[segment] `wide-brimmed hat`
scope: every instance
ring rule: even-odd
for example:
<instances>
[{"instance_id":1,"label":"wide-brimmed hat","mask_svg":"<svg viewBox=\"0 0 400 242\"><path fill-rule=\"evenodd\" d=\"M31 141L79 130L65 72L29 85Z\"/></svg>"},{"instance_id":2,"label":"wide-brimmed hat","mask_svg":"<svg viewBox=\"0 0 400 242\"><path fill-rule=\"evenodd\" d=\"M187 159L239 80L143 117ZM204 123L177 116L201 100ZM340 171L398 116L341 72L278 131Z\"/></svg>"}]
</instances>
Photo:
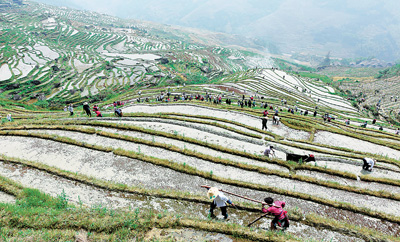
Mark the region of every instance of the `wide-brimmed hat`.
<instances>
[{"instance_id":1,"label":"wide-brimmed hat","mask_svg":"<svg viewBox=\"0 0 400 242\"><path fill-rule=\"evenodd\" d=\"M209 199L213 200L217 197L219 193L219 189L216 187L211 187L208 191L207 195L209 198Z\"/></svg>"},{"instance_id":2,"label":"wide-brimmed hat","mask_svg":"<svg viewBox=\"0 0 400 242\"><path fill-rule=\"evenodd\" d=\"M88 105L88 103L86 102L84 102L84 105Z\"/></svg>"}]
</instances>

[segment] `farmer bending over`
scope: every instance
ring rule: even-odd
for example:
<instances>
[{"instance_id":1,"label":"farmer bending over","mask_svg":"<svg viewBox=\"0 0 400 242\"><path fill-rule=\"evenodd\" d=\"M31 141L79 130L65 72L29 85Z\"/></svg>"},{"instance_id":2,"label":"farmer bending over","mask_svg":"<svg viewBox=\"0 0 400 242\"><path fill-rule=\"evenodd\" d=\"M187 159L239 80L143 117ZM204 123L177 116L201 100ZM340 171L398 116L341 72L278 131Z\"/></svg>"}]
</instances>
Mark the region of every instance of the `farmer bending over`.
<instances>
[{"instance_id":1,"label":"farmer bending over","mask_svg":"<svg viewBox=\"0 0 400 242\"><path fill-rule=\"evenodd\" d=\"M234 205L222 192L221 193L217 187L211 187L208 191L207 195L212 201L210 208L210 217L212 218L216 218L216 217L213 212L216 207L219 207L221 210L222 216L223 214L225 221L228 217L227 211L227 207L226 203L230 204L230 205L234 206Z\"/></svg>"},{"instance_id":2,"label":"farmer bending over","mask_svg":"<svg viewBox=\"0 0 400 242\"><path fill-rule=\"evenodd\" d=\"M374 165L375 165L376 162L377 161L371 158L363 158L363 163L364 161L363 168L363 169L371 172Z\"/></svg>"},{"instance_id":3,"label":"farmer bending over","mask_svg":"<svg viewBox=\"0 0 400 242\"><path fill-rule=\"evenodd\" d=\"M275 230L277 229L277 225L281 227L284 231L285 230L289 227L289 220L287 215L287 211L283 210L285 206L285 202L281 201L275 201L270 197L268 197L264 199L265 203L262 204L262 212L268 214L274 215L275 216L273 220L271 222L271 230ZM270 206L267 208L263 207L266 205Z\"/></svg>"},{"instance_id":4,"label":"farmer bending over","mask_svg":"<svg viewBox=\"0 0 400 242\"><path fill-rule=\"evenodd\" d=\"M115 116L122 117L122 110L120 108L116 108L114 114Z\"/></svg>"},{"instance_id":5,"label":"farmer bending over","mask_svg":"<svg viewBox=\"0 0 400 242\"><path fill-rule=\"evenodd\" d=\"M275 156L275 150L273 148L275 147L271 146L268 146L264 152L264 155L268 157L270 156L270 154L274 156Z\"/></svg>"}]
</instances>

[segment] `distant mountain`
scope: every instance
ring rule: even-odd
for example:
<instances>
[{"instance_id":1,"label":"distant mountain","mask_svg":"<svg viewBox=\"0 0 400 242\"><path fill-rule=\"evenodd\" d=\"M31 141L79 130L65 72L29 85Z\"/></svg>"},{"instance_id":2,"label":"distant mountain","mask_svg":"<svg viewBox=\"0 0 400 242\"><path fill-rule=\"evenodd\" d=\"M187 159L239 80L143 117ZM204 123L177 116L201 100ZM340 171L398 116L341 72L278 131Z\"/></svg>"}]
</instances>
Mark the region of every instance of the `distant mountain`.
<instances>
[{"instance_id":1,"label":"distant mountain","mask_svg":"<svg viewBox=\"0 0 400 242\"><path fill-rule=\"evenodd\" d=\"M186 1L176 0L165 1L161 0L133 1L111 1L98 0L94 1L54 0L37 0L43 2L99 11L125 18L140 19L175 25L206 29L213 31L238 34L259 39L262 44L273 52L291 53L292 52L323 55L330 51L334 57L365 57L374 56L380 59L391 61L400 59L400 16L398 12L400 2L396 0L373 1L369 0L333 0L271 0L267 1L259 0L246 1L236 0L190 0Z\"/></svg>"}]
</instances>

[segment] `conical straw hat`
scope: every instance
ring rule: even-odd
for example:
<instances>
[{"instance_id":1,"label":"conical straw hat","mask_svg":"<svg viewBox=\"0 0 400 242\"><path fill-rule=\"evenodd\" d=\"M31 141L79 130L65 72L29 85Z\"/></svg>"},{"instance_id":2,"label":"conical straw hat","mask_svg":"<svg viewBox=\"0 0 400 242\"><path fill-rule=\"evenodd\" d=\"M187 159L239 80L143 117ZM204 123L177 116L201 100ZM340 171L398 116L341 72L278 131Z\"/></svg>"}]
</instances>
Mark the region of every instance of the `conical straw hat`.
<instances>
[{"instance_id":1,"label":"conical straw hat","mask_svg":"<svg viewBox=\"0 0 400 242\"><path fill-rule=\"evenodd\" d=\"M213 200L217 197L219 193L219 189L216 187L211 187L208 191L207 196L208 194L209 199Z\"/></svg>"}]
</instances>

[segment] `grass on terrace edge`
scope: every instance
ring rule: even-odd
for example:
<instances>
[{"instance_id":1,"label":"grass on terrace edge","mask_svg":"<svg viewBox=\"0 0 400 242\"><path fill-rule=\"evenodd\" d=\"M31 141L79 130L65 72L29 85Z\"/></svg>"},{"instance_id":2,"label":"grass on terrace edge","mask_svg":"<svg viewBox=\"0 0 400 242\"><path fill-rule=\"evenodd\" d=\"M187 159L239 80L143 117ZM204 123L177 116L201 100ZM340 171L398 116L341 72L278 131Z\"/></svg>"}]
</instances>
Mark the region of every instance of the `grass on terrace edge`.
<instances>
[{"instance_id":1,"label":"grass on terrace edge","mask_svg":"<svg viewBox=\"0 0 400 242\"><path fill-rule=\"evenodd\" d=\"M132 193L148 196L164 197L169 199L184 200L197 203L208 204L209 200L201 196L189 194L188 193L174 190L161 190L147 189L119 184L108 181L100 180L80 174L70 172L36 162L6 157L2 157L3 161L27 166L36 169L74 181L112 191L116 191ZM305 214L297 208L292 209L288 209L291 220L297 221L314 227L326 229L341 233L355 235L366 240L387 239L391 241L400 241L399 237L395 239L391 236L363 227L321 216L314 213ZM23 205L40 205L47 204L43 201L49 200L50 205L58 204L58 208L77 208L66 203L68 197L62 193L54 199L37 191L30 189L26 193L26 189L18 183L6 178L0 176L0 191L3 183L13 187L14 195L18 198L24 200L26 196L33 195L33 198L22 202ZM237 206L241 209L248 211L259 211L260 207L252 204L238 202ZM112 211L105 208L97 207L96 211L102 210L103 212ZM11 231L15 231L15 228L2 227L8 229L10 237L12 235ZM115 236L115 234L110 235L105 233L101 233L96 236ZM26 235L34 234L38 232L37 230L29 231ZM49 233L54 233L59 234L57 229L51 229ZM73 231L68 230L71 236ZM82 203L78 206L82 209ZM96 232L92 232L89 234L96 234ZM47 230L44 228L38 230L40 230ZM34 195L38 195L39 199ZM218 231L223 233L223 231Z\"/></svg>"},{"instance_id":2,"label":"grass on terrace edge","mask_svg":"<svg viewBox=\"0 0 400 242\"><path fill-rule=\"evenodd\" d=\"M345 210L361 214L395 223L400 223L400 217L376 211L362 207L363 208L347 203L335 201L311 195L264 185L256 184L219 177L212 174L210 172L200 171L193 167L183 164L172 163L168 160L147 156L136 152L123 150L119 148L117 149L89 144L71 139L66 137L61 137L52 135L40 134L35 134L19 131L3 131L2 135L20 136L41 138L54 141L83 147L104 152L112 152L116 155L123 156L129 158L136 159L159 166L168 168L186 174L200 177L223 184L230 185L261 191L274 193L314 202L323 205L329 206L338 209Z\"/></svg>"},{"instance_id":3,"label":"grass on terrace edge","mask_svg":"<svg viewBox=\"0 0 400 242\"><path fill-rule=\"evenodd\" d=\"M84 128L72 126L31 126L29 127L26 126L22 127L14 127L15 130L21 128L25 130L34 129L46 129L57 130L72 131L87 134L96 134L104 137L147 145L160 148L205 160L213 163L225 165L245 170L267 175L275 175L281 177L300 181L327 187L355 193L396 200L400 201L400 195L395 194L383 191L375 191L338 184L327 181L320 180L310 177L284 172L273 170L266 168L233 161L204 154L184 148L184 149L177 147L173 145L150 141L134 137L95 130L92 128ZM293 171L298 169L307 170L313 170L327 173L332 175L337 173L344 177L356 180L358 178L354 175L349 173L341 172L310 166L303 166L296 163L291 164L281 161L277 164L281 164ZM371 180L378 182L394 185L399 185L393 180L376 178ZM268 161L268 158L263 158L263 161Z\"/></svg>"}]
</instances>

